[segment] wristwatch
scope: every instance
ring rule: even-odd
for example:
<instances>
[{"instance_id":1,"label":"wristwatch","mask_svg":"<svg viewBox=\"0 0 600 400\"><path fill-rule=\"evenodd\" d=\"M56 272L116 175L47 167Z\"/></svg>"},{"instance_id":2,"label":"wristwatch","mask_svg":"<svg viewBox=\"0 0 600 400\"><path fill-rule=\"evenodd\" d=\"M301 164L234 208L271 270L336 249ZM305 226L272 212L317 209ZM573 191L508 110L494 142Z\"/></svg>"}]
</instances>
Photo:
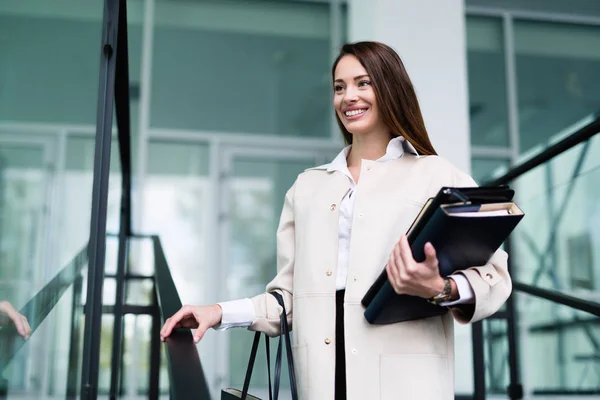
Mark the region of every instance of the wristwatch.
<instances>
[{"instance_id":1,"label":"wristwatch","mask_svg":"<svg viewBox=\"0 0 600 400\"><path fill-rule=\"evenodd\" d=\"M444 278L444 289L439 293L435 296L427 300L433 304L438 305L443 302L448 301L450 301L452 288L451 283L449 278Z\"/></svg>"}]
</instances>

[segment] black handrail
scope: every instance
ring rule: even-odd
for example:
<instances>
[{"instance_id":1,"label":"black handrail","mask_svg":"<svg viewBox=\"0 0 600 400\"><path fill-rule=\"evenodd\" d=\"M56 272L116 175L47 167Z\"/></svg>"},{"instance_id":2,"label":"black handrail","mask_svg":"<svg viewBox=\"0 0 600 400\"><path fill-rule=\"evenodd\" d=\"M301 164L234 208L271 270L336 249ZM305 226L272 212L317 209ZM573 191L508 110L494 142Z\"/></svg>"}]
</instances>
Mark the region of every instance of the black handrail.
<instances>
[{"instance_id":1,"label":"black handrail","mask_svg":"<svg viewBox=\"0 0 600 400\"><path fill-rule=\"evenodd\" d=\"M513 167L503 175L487 182L482 185L491 187L506 184L520 176L546 162L560 154L589 139L600 132L600 114L594 114L595 119L569 136L550 146L542 152L523 162Z\"/></svg>"},{"instance_id":2,"label":"black handrail","mask_svg":"<svg viewBox=\"0 0 600 400\"><path fill-rule=\"evenodd\" d=\"M54 308L64 293L75 281L80 276L81 271L88 261L88 246L86 245L65 267L34 296L33 296L19 312L28 318L28 322L30 326L32 335ZM25 343L25 340L18 333L14 324L0 328L0 374Z\"/></svg>"},{"instance_id":3,"label":"black handrail","mask_svg":"<svg viewBox=\"0 0 600 400\"><path fill-rule=\"evenodd\" d=\"M210 392L195 344L190 330L174 330L166 341L166 353L168 361L168 368L170 381L171 399L178 400L191 399L210 400ZM180 298L172 278L168 264L158 236L152 236L153 241L155 268L155 291L160 311L161 320L163 324L166 319L181 309L182 305Z\"/></svg>"},{"instance_id":4,"label":"black handrail","mask_svg":"<svg viewBox=\"0 0 600 400\"><path fill-rule=\"evenodd\" d=\"M538 297L582 311L590 313L600 317L600 303L586 300L562 293L556 290L550 290L518 282L513 281L513 289L522 292Z\"/></svg>"}]
</instances>

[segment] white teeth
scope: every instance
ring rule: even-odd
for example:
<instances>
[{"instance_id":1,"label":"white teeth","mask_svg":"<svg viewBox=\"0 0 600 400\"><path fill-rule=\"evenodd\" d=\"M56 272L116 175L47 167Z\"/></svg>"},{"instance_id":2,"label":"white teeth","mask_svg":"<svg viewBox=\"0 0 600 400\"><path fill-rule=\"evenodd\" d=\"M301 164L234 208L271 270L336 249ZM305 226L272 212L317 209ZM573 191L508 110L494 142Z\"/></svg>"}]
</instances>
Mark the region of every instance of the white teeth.
<instances>
[{"instance_id":1,"label":"white teeth","mask_svg":"<svg viewBox=\"0 0 600 400\"><path fill-rule=\"evenodd\" d=\"M366 109L358 109L356 110L346 111L345 114L347 117L355 116L363 113L366 112Z\"/></svg>"}]
</instances>

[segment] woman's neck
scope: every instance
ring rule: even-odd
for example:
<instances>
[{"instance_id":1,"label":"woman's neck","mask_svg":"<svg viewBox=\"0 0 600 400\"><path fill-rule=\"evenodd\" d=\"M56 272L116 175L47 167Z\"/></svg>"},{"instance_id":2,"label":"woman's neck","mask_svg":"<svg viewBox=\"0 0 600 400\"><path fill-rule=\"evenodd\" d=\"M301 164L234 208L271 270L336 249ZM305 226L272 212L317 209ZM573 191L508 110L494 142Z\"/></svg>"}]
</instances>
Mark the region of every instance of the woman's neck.
<instances>
[{"instance_id":1,"label":"woman's neck","mask_svg":"<svg viewBox=\"0 0 600 400\"><path fill-rule=\"evenodd\" d=\"M362 159L369 160L377 160L385 155L391 137L387 135L355 135L353 138L353 143L349 154L347 158L347 163L348 167L360 166Z\"/></svg>"}]
</instances>

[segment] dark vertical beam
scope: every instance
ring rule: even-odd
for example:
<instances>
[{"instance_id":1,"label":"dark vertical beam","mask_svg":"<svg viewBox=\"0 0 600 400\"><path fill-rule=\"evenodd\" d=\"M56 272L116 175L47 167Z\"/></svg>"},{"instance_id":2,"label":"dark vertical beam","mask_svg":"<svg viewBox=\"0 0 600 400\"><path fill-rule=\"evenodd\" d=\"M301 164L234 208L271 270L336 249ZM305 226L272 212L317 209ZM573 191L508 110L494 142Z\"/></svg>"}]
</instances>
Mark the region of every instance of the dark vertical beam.
<instances>
[{"instance_id":1,"label":"dark vertical beam","mask_svg":"<svg viewBox=\"0 0 600 400\"><path fill-rule=\"evenodd\" d=\"M120 223L117 266L114 317L110 388L109 396L110 400L116 400L120 394L124 328L123 327L123 306L125 299L125 283L127 248L127 239L130 232L131 212L131 176L129 90L127 17L126 0L120 0L119 4L117 49L116 50L115 93L116 112L122 177L122 185L120 216Z\"/></svg>"},{"instance_id":2,"label":"dark vertical beam","mask_svg":"<svg viewBox=\"0 0 600 400\"><path fill-rule=\"evenodd\" d=\"M126 0L120 0L119 25L119 33L117 51L115 85L115 93L116 113L120 156L122 177L122 200L121 207L125 209L125 216L121 218L122 228L125 232L127 236L131 236L131 175L132 170L131 155L131 138L130 105L128 55L128 34L127 17Z\"/></svg>"},{"instance_id":3,"label":"dark vertical beam","mask_svg":"<svg viewBox=\"0 0 600 400\"><path fill-rule=\"evenodd\" d=\"M514 400L519 400L523 398L523 387L520 378L520 367L519 362L520 358L518 340L518 315L516 306L514 293L506 300L507 323L508 345L509 381L509 387L507 388L509 399ZM505 242L505 251L509 254L508 265L508 270L512 277L516 277L512 255L514 254L511 250L512 237Z\"/></svg>"},{"instance_id":4,"label":"dark vertical beam","mask_svg":"<svg viewBox=\"0 0 600 400\"><path fill-rule=\"evenodd\" d=\"M82 354L80 353L81 335L80 328L83 312L81 300L82 295L83 279L80 272L80 276L75 281L73 287L72 303L71 308L70 343L68 369L67 379L66 396L66 400L74 400L77 396L79 362Z\"/></svg>"},{"instance_id":5,"label":"dark vertical beam","mask_svg":"<svg viewBox=\"0 0 600 400\"><path fill-rule=\"evenodd\" d=\"M89 260L87 294L86 303L87 313L85 323L81 388L81 400L93 400L97 398L101 331L102 301L106 244L106 222L112 127L113 120L114 90L116 60L114 56L117 46L119 11L119 0L105 0L104 8L99 85L96 138L92 202L89 247Z\"/></svg>"},{"instance_id":6,"label":"dark vertical beam","mask_svg":"<svg viewBox=\"0 0 600 400\"><path fill-rule=\"evenodd\" d=\"M552 162L550 161L543 165L545 175L546 187L546 208L549 221L556 221L556 212L561 210L555 211L556 204L553 187L553 173ZM551 235L547 248L547 255L546 259L547 263L544 267L548 270L549 275L553 277L553 289L559 289L558 283L556 277L558 256L557 258L558 235ZM557 361L559 380L559 387L566 387L565 354L565 347L564 332L560 329L557 333ZM560 316L559 304L554 304L551 311L553 320L558 320ZM558 226L552 226L553 230L558 228Z\"/></svg>"},{"instance_id":7,"label":"dark vertical beam","mask_svg":"<svg viewBox=\"0 0 600 400\"><path fill-rule=\"evenodd\" d=\"M483 331L483 326L482 321L472 323L472 335L473 357L474 379L474 400L485 400L486 396L485 372L484 344Z\"/></svg>"},{"instance_id":8,"label":"dark vertical beam","mask_svg":"<svg viewBox=\"0 0 600 400\"><path fill-rule=\"evenodd\" d=\"M150 351L149 391L149 400L158 400L159 397L160 385L159 379L160 375L161 347L160 335L161 319L157 296L156 295L156 290L153 290L153 298L154 312L152 316L152 331Z\"/></svg>"}]
</instances>

